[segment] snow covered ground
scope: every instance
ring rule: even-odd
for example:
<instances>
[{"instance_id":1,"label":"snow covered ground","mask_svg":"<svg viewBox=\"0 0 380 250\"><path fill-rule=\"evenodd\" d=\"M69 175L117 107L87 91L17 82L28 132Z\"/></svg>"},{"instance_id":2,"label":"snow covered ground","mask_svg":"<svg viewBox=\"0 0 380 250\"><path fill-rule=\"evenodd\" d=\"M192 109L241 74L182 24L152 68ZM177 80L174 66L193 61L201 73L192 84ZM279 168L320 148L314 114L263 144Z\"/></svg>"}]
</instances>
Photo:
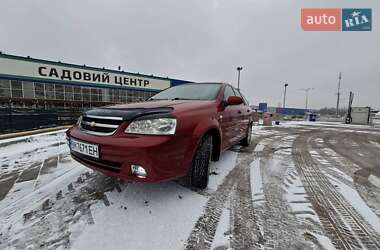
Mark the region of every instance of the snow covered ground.
<instances>
[{"instance_id":1,"label":"snow covered ground","mask_svg":"<svg viewBox=\"0 0 380 250\"><path fill-rule=\"evenodd\" d=\"M380 248L380 168L378 164L380 155L380 131L362 126L351 126L335 123L288 122L274 127L254 126L253 131L253 145L247 148L237 146L223 153L219 162L212 163L209 187L202 191L189 189L178 182L151 184L120 182L91 170L72 160L62 131L0 141L0 237L0 249L276 249L280 248L299 249Z\"/></svg>"}]
</instances>

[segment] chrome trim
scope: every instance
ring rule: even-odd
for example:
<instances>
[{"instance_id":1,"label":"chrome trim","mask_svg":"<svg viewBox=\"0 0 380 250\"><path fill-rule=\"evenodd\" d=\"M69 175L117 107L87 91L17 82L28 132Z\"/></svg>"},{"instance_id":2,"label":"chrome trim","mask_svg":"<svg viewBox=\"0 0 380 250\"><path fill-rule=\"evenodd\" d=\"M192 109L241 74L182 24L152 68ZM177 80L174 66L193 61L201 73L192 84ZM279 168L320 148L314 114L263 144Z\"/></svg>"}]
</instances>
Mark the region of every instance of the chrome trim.
<instances>
[{"instance_id":1,"label":"chrome trim","mask_svg":"<svg viewBox=\"0 0 380 250\"><path fill-rule=\"evenodd\" d=\"M114 120L118 120L122 121L123 119L122 117L118 117L102 116L86 115L83 116L86 117L97 119L105 119Z\"/></svg>"},{"instance_id":2,"label":"chrome trim","mask_svg":"<svg viewBox=\"0 0 380 250\"><path fill-rule=\"evenodd\" d=\"M111 128L115 128L115 129L119 127L119 125L106 124L100 123L96 123L96 121L94 127L98 127ZM92 122L82 121L81 123L91 126Z\"/></svg>"},{"instance_id":3,"label":"chrome trim","mask_svg":"<svg viewBox=\"0 0 380 250\"><path fill-rule=\"evenodd\" d=\"M85 133L99 136L108 136L113 135L116 131L115 129L114 131L107 133L99 132L91 131L81 128L79 129Z\"/></svg>"},{"instance_id":4,"label":"chrome trim","mask_svg":"<svg viewBox=\"0 0 380 250\"><path fill-rule=\"evenodd\" d=\"M117 130L123 121L123 118L121 117L100 116L91 115L87 115L83 116L85 117L102 120L103 123L101 123L95 122L94 128L97 127L108 128L115 129L111 132L100 132L89 130L91 128L86 129L81 126L80 127L81 131L88 134L100 136L110 136L114 134ZM107 120L115 120L120 121L120 124L119 125L113 124L107 124ZM86 121L82 120L81 123L82 124L86 125L91 127L91 123L92 125L93 121Z\"/></svg>"}]
</instances>

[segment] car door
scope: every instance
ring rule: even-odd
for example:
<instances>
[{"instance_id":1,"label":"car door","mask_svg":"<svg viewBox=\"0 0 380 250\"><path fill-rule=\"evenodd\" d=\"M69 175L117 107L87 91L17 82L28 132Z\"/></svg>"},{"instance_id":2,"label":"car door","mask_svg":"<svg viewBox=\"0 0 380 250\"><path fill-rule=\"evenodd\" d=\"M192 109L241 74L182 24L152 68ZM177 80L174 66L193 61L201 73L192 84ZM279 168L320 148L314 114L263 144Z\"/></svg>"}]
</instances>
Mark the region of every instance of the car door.
<instances>
[{"instance_id":1,"label":"car door","mask_svg":"<svg viewBox=\"0 0 380 250\"><path fill-rule=\"evenodd\" d=\"M236 105L236 115L235 120L236 118L235 125L235 132L233 141L236 143L242 139L244 134L244 131L246 131L245 123L244 119L245 115L244 110L245 103L244 105L244 100L240 93L237 89L233 87L233 88L235 95L236 96L240 97L243 99L243 103L239 105Z\"/></svg>"},{"instance_id":2,"label":"car door","mask_svg":"<svg viewBox=\"0 0 380 250\"><path fill-rule=\"evenodd\" d=\"M243 99L244 103L243 103L240 105L239 105L241 113L239 115L239 121L237 121L239 124L239 132L240 130L239 136L240 138L244 138L246 135L247 129L251 119L250 119L252 114L251 113L251 109L249 106L249 104L246 99L240 91L241 90L239 90L235 88L234 90L237 96L241 97Z\"/></svg>"},{"instance_id":3,"label":"car door","mask_svg":"<svg viewBox=\"0 0 380 250\"><path fill-rule=\"evenodd\" d=\"M225 105L224 109L220 114L219 116L221 125L222 133L223 133L222 137L223 146L222 144L223 149L225 149L234 145L236 138L237 131L239 130L237 122L238 122L239 112L240 108L238 106L240 105ZM224 95L223 99L226 104L229 96L235 96L235 92L234 92L232 87L228 85L226 85L224 91Z\"/></svg>"}]
</instances>

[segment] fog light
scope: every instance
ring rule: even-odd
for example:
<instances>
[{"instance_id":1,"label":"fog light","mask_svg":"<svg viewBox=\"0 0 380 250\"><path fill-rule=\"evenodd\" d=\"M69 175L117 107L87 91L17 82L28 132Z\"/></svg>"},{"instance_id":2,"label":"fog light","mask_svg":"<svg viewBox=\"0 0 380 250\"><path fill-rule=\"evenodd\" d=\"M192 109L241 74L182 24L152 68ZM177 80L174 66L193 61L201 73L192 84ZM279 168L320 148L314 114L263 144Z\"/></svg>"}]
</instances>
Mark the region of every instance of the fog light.
<instances>
[{"instance_id":1,"label":"fog light","mask_svg":"<svg viewBox=\"0 0 380 250\"><path fill-rule=\"evenodd\" d=\"M142 167L138 165L131 165L131 170L133 175L137 176L139 178L146 178L147 176L146 170Z\"/></svg>"}]
</instances>

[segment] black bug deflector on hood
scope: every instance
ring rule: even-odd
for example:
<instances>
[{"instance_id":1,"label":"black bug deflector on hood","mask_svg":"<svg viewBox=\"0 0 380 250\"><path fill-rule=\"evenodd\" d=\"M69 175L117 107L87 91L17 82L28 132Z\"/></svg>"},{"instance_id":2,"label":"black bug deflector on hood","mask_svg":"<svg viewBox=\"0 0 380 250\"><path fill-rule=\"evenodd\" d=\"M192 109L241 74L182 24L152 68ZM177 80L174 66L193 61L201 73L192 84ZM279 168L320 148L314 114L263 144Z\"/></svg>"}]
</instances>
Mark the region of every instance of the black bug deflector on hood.
<instances>
[{"instance_id":1,"label":"black bug deflector on hood","mask_svg":"<svg viewBox=\"0 0 380 250\"><path fill-rule=\"evenodd\" d=\"M139 117L147 115L163 114L167 113L170 114L173 110L173 108L169 107L147 108L139 108L125 109L109 108L106 107L102 108L98 108L87 111L84 114L84 116L89 116L110 117L122 117L124 121L130 121Z\"/></svg>"}]
</instances>

